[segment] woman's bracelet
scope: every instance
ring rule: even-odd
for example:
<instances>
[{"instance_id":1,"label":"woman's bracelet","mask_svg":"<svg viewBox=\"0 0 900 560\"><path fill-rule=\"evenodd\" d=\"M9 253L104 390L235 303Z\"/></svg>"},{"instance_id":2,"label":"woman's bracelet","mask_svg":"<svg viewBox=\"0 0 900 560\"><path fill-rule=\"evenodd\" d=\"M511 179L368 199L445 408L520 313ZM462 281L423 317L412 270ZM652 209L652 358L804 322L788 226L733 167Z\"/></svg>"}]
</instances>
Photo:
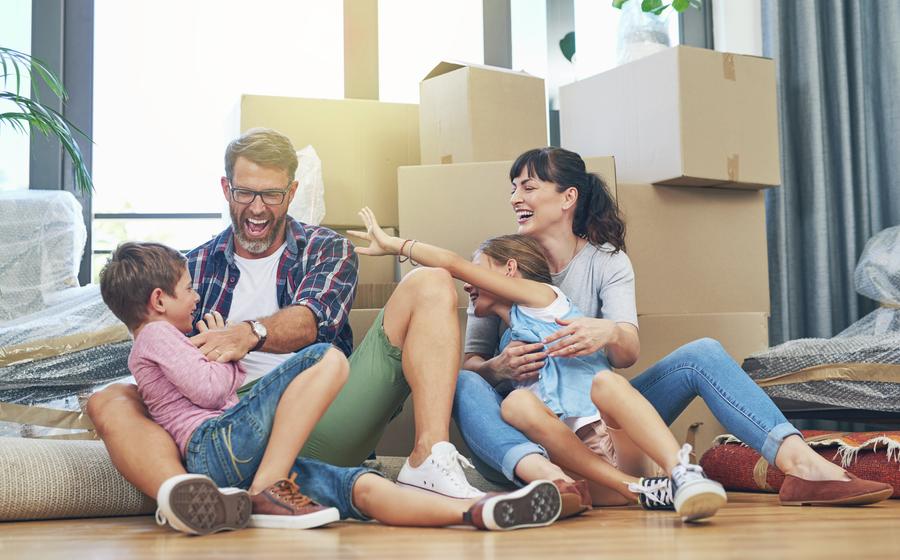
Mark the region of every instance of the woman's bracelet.
<instances>
[{"instance_id":1,"label":"woman's bracelet","mask_svg":"<svg viewBox=\"0 0 900 560\"><path fill-rule=\"evenodd\" d=\"M412 253L414 245L417 243L417 240L413 239L409 249L408 258L413 267L418 266L419 266L419 263L415 261L412 257Z\"/></svg>"},{"instance_id":2,"label":"woman's bracelet","mask_svg":"<svg viewBox=\"0 0 900 560\"><path fill-rule=\"evenodd\" d=\"M404 249L406 245L410 241L409 239L405 239L402 244L399 252L398 253L398 261L399 263L403 263L409 260L409 256L404 257L403 252Z\"/></svg>"}]
</instances>

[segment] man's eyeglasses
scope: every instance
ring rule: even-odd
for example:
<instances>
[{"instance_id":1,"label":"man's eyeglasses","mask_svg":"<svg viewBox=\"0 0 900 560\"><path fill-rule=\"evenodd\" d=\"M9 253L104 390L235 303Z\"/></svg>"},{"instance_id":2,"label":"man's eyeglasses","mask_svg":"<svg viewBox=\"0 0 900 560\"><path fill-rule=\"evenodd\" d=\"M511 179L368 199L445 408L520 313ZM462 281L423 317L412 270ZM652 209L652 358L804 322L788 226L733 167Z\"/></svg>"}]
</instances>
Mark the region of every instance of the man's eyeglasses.
<instances>
[{"instance_id":1,"label":"man's eyeglasses","mask_svg":"<svg viewBox=\"0 0 900 560\"><path fill-rule=\"evenodd\" d=\"M290 184L283 190L273 190L257 191L241 188L237 188L229 183L229 186L232 199L237 203L251 205L258 195L264 204L275 206L282 204L287 193L290 189Z\"/></svg>"}]
</instances>

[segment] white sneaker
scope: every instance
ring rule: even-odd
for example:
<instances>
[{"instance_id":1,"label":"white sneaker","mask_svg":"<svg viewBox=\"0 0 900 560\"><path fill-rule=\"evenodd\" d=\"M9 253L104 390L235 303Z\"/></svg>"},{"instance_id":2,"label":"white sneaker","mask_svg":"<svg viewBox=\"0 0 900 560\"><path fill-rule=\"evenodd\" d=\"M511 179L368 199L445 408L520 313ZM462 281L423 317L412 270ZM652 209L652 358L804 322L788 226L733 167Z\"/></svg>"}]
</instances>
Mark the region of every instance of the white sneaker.
<instances>
[{"instance_id":1,"label":"white sneaker","mask_svg":"<svg viewBox=\"0 0 900 560\"><path fill-rule=\"evenodd\" d=\"M160 525L168 525L174 529L189 534L201 535L226 530L240 529L247 526L251 515L250 495L245 491L237 488L220 488L207 476L196 474L184 474L172 477L165 481L160 488L157 498L156 522Z\"/></svg>"},{"instance_id":2,"label":"white sneaker","mask_svg":"<svg viewBox=\"0 0 900 560\"><path fill-rule=\"evenodd\" d=\"M690 444L685 444L678 453L679 464L674 467L671 476L671 486L674 499L674 508L681 516L683 521L694 521L713 516L721 506L727 502L727 495L721 484L706 477L701 466L689 463L691 448Z\"/></svg>"},{"instance_id":3,"label":"white sneaker","mask_svg":"<svg viewBox=\"0 0 900 560\"><path fill-rule=\"evenodd\" d=\"M474 468L470 461L458 453L454 445L449 442L439 442L432 447L430 456L419 466L412 468L407 458L397 478L398 484L426 490L453 498L465 499L482 497L486 494L471 486L466 479L462 465Z\"/></svg>"}]
</instances>

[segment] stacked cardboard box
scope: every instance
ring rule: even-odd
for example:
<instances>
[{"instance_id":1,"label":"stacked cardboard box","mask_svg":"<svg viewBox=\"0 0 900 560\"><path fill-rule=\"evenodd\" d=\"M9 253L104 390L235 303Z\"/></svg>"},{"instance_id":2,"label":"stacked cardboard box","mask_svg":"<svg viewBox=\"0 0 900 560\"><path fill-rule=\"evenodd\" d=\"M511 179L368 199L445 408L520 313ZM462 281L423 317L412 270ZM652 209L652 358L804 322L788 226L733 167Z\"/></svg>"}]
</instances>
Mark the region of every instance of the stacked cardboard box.
<instances>
[{"instance_id":1,"label":"stacked cardboard box","mask_svg":"<svg viewBox=\"0 0 900 560\"><path fill-rule=\"evenodd\" d=\"M780 184L774 62L766 59L722 53L688 47L676 47L561 88L561 145L585 155L614 154L619 182L617 196L627 224L626 248L634 266L641 339L641 361L622 372L631 378L683 344L700 337L716 338L737 361L768 346L767 322L769 301L763 188ZM695 437L699 454L709 447L712 437L725 431L702 401L696 401L672 424L673 433L682 440L690 424L703 423Z\"/></svg>"},{"instance_id":2,"label":"stacked cardboard box","mask_svg":"<svg viewBox=\"0 0 900 560\"><path fill-rule=\"evenodd\" d=\"M326 213L323 224L329 227L359 226L363 223L356 213L364 206L372 208L382 225L397 227L397 208L396 170L399 166L419 164L418 106L413 104L385 103L367 100L329 100L246 95L241 98L240 130L256 127L275 128L289 137L296 148L312 145L321 159L325 192Z\"/></svg>"},{"instance_id":3,"label":"stacked cardboard box","mask_svg":"<svg viewBox=\"0 0 900 560\"><path fill-rule=\"evenodd\" d=\"M419 164L418 106L413 104L384 103L367 100L332 100L246 95L241 98L240 125L242 131L255 127L275 128L290 138L296 149L312 144L322 162L326 214L322 224L346 236L346 229L360 229L363 223L356 213L364 206L371 207L389 233L396 236L398 223L396 178L398 166ZM359 288L355 308L380 308L398 279L396 262L389 258L360 256L359 261Z\"/></svg>"}]
</instances>

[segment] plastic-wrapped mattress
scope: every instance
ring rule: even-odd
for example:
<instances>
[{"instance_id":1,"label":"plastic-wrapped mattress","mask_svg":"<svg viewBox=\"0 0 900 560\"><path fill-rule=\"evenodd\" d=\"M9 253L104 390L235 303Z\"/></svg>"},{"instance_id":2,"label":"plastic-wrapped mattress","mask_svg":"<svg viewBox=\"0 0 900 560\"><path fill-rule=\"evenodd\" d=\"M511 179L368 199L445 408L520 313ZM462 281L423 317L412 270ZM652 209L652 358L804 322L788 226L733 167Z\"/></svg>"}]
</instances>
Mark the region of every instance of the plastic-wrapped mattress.
<instances>
[{"instance_id":1,"label":"plastic-wrapped mattress","mask_svg":"<svg viewBox=\"0 0 900 560\"><path fill-rule=\"evenodd\" d=\"M900 413L900 225L882 231L867 243L856 269L854 279L857 292L880 303L880 308L861 319L831 339L801 339L787 342L746 358L743 368L774 400L791 400L795 404Z\"/></svg>"}]
</instances>

